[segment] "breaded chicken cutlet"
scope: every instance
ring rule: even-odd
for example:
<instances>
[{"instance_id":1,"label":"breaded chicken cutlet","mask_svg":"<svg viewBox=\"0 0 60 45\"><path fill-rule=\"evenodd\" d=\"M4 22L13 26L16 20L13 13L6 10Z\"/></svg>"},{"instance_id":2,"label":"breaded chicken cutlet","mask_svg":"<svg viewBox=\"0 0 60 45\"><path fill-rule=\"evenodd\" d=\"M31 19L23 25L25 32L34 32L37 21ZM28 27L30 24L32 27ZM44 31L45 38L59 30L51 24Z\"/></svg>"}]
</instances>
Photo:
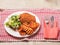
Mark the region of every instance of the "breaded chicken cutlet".
<instances>
[{"instance_id":1,"label":"breaded chicken cutlet","mask_svg":"<svg viewBox=\"0 0 60 45\"><path fill-rule=\"evenodd\" d=\"M36 22L35 16L31 16L33 15L26 13L24 13L20 15L20 20L22 23L27 22L28 22L28 23L32 21L35 22Z\"/></svg>"}]
</instances>

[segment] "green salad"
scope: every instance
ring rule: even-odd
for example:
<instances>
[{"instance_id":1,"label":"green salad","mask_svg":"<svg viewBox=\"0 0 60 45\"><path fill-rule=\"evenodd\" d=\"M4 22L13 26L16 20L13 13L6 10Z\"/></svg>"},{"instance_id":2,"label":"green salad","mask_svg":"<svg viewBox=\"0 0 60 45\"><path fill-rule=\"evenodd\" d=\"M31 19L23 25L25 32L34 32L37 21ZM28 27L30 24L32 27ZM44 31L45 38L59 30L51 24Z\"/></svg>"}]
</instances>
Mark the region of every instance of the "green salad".
<instances>
[{"instance_id":1,"label":"green salad","mask_svg":"<svg viewBox=\"0 0 60 45\"><path fill-rule=\"evenodd\" d=\"M18 15L14 15L10 17L8 22L6 22L6 26L10 27L14 29L18 29L20 27L21 23L19 19L19 16Z\"/></svg>"}]
</instances>

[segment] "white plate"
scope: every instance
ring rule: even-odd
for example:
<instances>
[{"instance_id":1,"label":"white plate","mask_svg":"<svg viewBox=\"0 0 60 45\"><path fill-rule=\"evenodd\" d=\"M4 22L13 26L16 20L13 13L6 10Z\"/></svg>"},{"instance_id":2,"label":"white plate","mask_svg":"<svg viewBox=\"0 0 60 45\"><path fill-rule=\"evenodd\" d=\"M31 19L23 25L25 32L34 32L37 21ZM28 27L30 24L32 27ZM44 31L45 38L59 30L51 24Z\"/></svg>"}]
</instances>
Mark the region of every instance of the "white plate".
<instances>
[{"instance_id":1,"label":"white plate","mask_svg":"<svg viewBox=\"0 0 60 45\"><path fill-rule=\"evenodd\" d=\"M9 15L4 22L4 26L7 32L11 35L15 37L21 37L19 38L24 37L28 37L32 35L25 35L26 36L22 36L18 33L20 32L15 31L12 29L6 26L5 24L9 19L11 16L16 14L19 15L24 13L28 13L34 16L35 16L36 20L36 23L37 21L40 25L40 22L37 16L34 14L30 12L26 11L22 11L20 12L16 12ZM37 27L39 28L35 29L37 30L32 33L34 34L32 34L33 36L36 32L37 34L38 29L39 31L40 26Z\"/></svg>"}]
</instances>

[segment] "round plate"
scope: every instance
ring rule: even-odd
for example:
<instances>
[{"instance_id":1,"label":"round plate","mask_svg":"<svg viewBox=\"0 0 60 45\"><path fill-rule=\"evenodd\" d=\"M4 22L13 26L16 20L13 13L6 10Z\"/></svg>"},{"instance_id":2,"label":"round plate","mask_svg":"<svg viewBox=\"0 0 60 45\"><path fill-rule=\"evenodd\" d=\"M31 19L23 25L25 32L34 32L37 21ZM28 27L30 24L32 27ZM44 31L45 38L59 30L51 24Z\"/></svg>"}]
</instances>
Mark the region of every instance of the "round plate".
<instances>
[{"instance_id":1,"label":"round plate","mask_svg":"<svg viewBox=\"0 0 60 45\"><path fill-rule=\"evenodd\" d=\"M4 22L4 26L7 32L11 35L15 37L21 37L19 38L23 37L27 37L31 36L31 35L27 35L23 36L18 33L20 32L15 31L12 29L6 26L5 24L9 19L12 15L19 15L24 13L28 13L34 16L35 16L36 20L36 22L40 24L40 22L37 16L34 14L30 12L26 11L22 11L20 12L16 12L9 15ZM34 31L32 35L33 35L36 33L37 33L38 29L39 31L40 26L39 25L35 31Z\"/></svg>"}]
</instances>

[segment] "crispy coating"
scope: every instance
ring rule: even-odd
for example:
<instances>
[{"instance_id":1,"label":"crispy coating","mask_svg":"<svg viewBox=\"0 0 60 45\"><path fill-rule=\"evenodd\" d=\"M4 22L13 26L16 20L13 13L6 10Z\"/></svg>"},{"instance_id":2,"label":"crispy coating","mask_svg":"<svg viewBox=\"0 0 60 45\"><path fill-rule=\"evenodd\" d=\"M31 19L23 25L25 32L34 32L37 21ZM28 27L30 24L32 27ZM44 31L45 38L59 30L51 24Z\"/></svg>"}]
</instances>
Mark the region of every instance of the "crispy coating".
<instances>
[{"instance_id":1,"label":"crispy coating","mask_svg":"<svg viewBox=\"0 0 60 45\"><path fill-rule=\"evenodd\" d=\"M24 23L20 26L19 33L22 35L27 35L25 34L30 35L31 35L39 25L38 23L34 22L30 22L29 24L26 22Z\"/></svg>"},{"instance_id":2,"label":"crispy coating","mask_svg":"<svg viewBox=\"0 0 60 45\"><path fill-rule=\"evenodd\" d=\"M30 22L29 26L30 24L29 28L30 27L35 30L39 25L37 22Z\"/></svg>"},{"instance_id":3,"label":"crispy coating","mask_svg":"<svg viewBox=\"0 0 60 45\"><path fill-rule=\"evenodd\" d=\"M31 16L33 15L26 13L24 13L20 15L20 19L21 25L19 29L18 28L18 32L22 35L27 35L25 34L29 35L33 34L33 33L39 25L40 24L36 22L35 16Z\"/></svg>"},{"instance_id":4,"label":"crispy coating","mask_svg":"<svg viewBox=\"0 0 60 45\"><path fill-rule=\"evenodd\" d=\"M20 27L19 26L18 32L22 31L23 29Z\"/></svg>"},{"instance_id":5,"label":"crispy coating","mask_svg":"<svg viewBox=\"0 0 60 45\"><path fill-rule=\"evenodd\" d=\"M21 27L18 29L18 31L22 36L27 34L25 33L27 32L23 31L23 28Z\"/></svg>"},{"instance_id":6,"label":"crispy coating","mask_svg":"<svg viewBox=\"0 0 60 45\"><path fill-rule=\"evenodd\" d=\"M33 29L24 25L21 25L22 29L23 27L23 31L24 31L29 35L30 35L34 32Z\"/></svg>"},{"instance_id":7,"label":"crispy coating","mask_svg":"<svg viewBox=\"0 0 60 45\"><path fill-rule=\"evenodd\" d=\"M26 35L25 31L20 31L20 34L23 35L21 36Z\"/></svg>"},{"instance_id":8,"label":"crispy coating","mask_svg":"<svg viewBox=\"0 0 60 45\"><path fill-rule=\"evenodd\" d=\"M29 27L29 24L26 22L22 24L26 26Z\"/></svg>"},{"instance_id":9,"label":"crispy coating","mask_svg":"<svg viewBox=\"0 0 60 45\"><path fill-rule=\"evenodd\" d=\"M31 16L33 15L26 13L24 13L20 15L20 20L22 23L26 22L30 23L28 22L34 21L35 22L36 21L35 16Z\"/></svg>"}]
</instances>

